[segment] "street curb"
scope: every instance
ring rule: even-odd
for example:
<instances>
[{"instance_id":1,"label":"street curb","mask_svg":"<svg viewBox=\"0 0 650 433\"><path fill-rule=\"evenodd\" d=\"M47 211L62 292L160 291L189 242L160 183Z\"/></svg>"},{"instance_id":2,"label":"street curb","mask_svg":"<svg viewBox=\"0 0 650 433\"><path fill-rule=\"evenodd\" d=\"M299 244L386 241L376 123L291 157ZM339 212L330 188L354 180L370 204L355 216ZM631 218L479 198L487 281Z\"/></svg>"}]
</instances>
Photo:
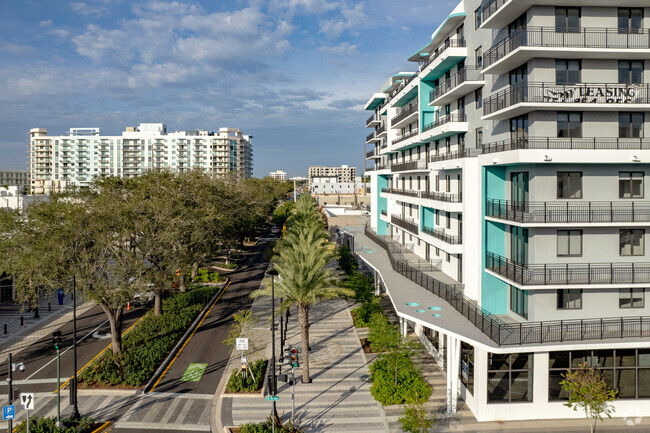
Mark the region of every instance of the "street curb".
<instances>
[{"instance_id":1,"label":"street curb","mask_svg":"<svg viewBox=\"0 0 650 433\"><path fill-rule=\"evenodd\" d=\"M91 433L99 433L104 431L113 424L112 423L111 421L108 421L98 428L92 431L94 432Z\"/></svg>"},{"instance_id":2,"label":"street curb","mask_svg":"<svg viewBox=\"0 0 650 433\"><path fill-rule=\"evenodd\" d=\"M230 281L229 278L223 290L218 290L194 321L174 347L141 391L142 395L148 392L148 391L160 376L183 345L198 325L212 305L216 302L217 298L225 291Z\"/></svg>"}]
</instances>

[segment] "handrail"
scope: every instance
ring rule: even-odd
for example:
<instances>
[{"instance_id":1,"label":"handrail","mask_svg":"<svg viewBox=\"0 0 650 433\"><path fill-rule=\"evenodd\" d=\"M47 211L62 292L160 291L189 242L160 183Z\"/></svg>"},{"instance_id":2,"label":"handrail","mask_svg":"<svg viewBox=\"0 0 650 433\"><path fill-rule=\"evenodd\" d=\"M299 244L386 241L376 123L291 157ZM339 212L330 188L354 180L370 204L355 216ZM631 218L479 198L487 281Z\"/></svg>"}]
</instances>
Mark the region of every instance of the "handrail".
<instances>
[{"instance_id":1,"label":"handrail","mask_svg":"<svg viewBox=\"0 0 650 433\"><path fill-rule=\"evenodd\" d=\"M538 149L571 149L594 150L616 150L620 149L629 150L646 150L650 149L650 139L642 138L597 137L585 138L559 138L547 137L541 138L528 137L499 141L480 145L483 154L494 153L513 150Z\"/></svg>"},{"instance_id":2,"label":"handrail","mask_svg":"<svg viewBox=\"0 0 650 433\"><path fill-rule=\"evenodd\" d=\"M601 28L582 27L572 28L541 27L532 27L527 26L519 28L499 41L484 53L483 59L485 69L522 46L543 48L556 47L603 49L650 49L650 29L641 28L637 29Z\"/></svg>"},{"instance_id":3,"label":"handrail","mask_svg":"<svg viewBox=\"0 0 650 433\"><path fill-rule=\"evenodd\" d=\"M405 109L391 119L391 125L393 126L410 115L418 111L418 107L417 100L416 102L411 104Z\"/></svg>"},{"instance_id":4,"label":"handrail","mask_svg":"<svg viewBox=\"0 0 650 433\"><path fill-rule=\"evenodd\" d=\"M462 48L467 46L465 38L461 39L450 39L446 40L442 45L437 47L433 54L428 56L425 61L420 61L420 73L430 64L436 59L442 55L447 49L453 47L457 47Z\"/></svg>"},{"instance_id":5,"label":"handrail","mask_svg":"<svg viewBox=\"0 0 650 433\"><path fill-rule=\"evenodd\" d=\"M416 160L398 164L393 164L391 167L391 172L395 172L413 170L427 170L427 161L424 159L420 160Z\"/></svg>"},{"instance_id":6,"label":"handrail","mask_svg":"<svg viewBox=\"0 0 650 433\"><path fill-rule=\"evenodd\" d=\"M401 217L400 215L392 214L391 217L391 223L399 227L409 231L417 235L419 233L418 228L418 224L414 220Z\"/></svg>"},{"instance_id":7,"label":"handrail","mask_svg":"<svg viewBox=\"0 0 650 433\"><path fill-rule=\"evenodd\" d=\"M484 22L488 19L499 9L506 3L512 0L490 0L486 5L482 6L482 22Z\"/></svg>"},{"instance_id":8,"label":"handrail","mask_svg":"<svg viewBox=\"0 0 650 433\"><path fill-rule=\"evenodd\" d=\"M442 96L466 81L482 81L481 75L483 70L470 66L466 66L448 79L442 82L436 87L429 92L429 103Z\"/></svg>"},{"instance_id":9,"label":"handrail","mask_svg":"<svg viewBox=\"0 0 650 433\"><path fill-rule=\"evenodd\" d=\"M424 233L434 237L443 241L447 243L456 245L458 244L462 244L462 235L452 235L448 234L443 230L438 230L427 227L422 227L421 230Z\"/></svg>"},{"instance_id":10,"label":"handrail","mask_svg":"<svg viewBox=\"0 0 650 433\"><path fill-rule=\"evenodd\" d=\"M476 157L483 153L482 149L468 148L466 149L461 149L461 150L448 153L439 154L435 154L430 157L430 162L434 162L441 161L464 158L472 157Z\"/></svg>"},{"instance_id":11,"label":"handrail","mask_svg":"<svg viewBox=\"0 0 650 433\"><path fill-rule=\"evenodd\" d=\"M494 199L486 199L486 216L523 223L607 223L650 222L650 203L646 202L622 201L594 201L538 202L522 202Z\"/></svg>"},{"instance_id":12,"label":"handrail","mask_svg":"<svg viewBox=\"0 0 650 433\"><path fill-rule=\"evenodd\" d=\"M540 82L522 82L508 87L484 99L483 114L488 115L516 104L525 102L530 103L562 103L566 104L581 103L620 104L650 104L650 83L642 84L592 83L559 84Z\"/></svg>"},{"instance_id":13,"label":"handrail","mask_svg":"<svg viewBox=\"0 0 650 433\"><path fill-rule=\"evenodd\" d=\"M417 127L416 129L410 132L404 134L400 136L391 142L393 145L405 140L413 137L419 134Z\"/></svg>"},{"instance_id":14,"label":"handrail","mask_svg":"<svg viewBox=\"0 0 650 433\"><path fill-rule=\"evenodd\" d=\"M433 122L426 125L422 128L422 133L432 129L447 123L452 122L466 122L467 118L465 114L460 115L458 114L451 114L445 115L437 119Z\"/></svg>"},{"instance_id":15,"label":"handrail","mask_svg":"<svg viewBox=\"0 0 650 433\"><path fill-rule=\"evenodd\" d=\"M406 196L425 199L429 199L438 201L454 203L458 203L462 202L462 194L453 194L437 192L425 191L408 190L404 190L396 188L383 188L380 192Z\"/></svg>"}]
</instances>

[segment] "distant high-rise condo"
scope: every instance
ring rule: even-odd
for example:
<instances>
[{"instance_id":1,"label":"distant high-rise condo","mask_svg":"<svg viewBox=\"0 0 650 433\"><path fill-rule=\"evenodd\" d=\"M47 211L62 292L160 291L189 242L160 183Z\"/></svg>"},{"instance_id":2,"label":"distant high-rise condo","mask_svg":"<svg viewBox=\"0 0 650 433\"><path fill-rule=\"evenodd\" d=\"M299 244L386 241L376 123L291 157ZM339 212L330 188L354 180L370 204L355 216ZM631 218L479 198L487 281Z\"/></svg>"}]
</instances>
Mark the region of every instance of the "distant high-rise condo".
<instances>
[{"instance_id":1,"label":"distant high-rise condo","mask_svg":"<svg viewBox=\"0 0 650 433\"><path fill-rule=\"evenodd\" d=\"M277 170L275 171L270 173L269 176L275 180L278 181L286 181L287 179L287 174L285 171L281 170Z\"/></svg>"},{"instance_id":2,"label":"distant high-rise condo","mask_svg":"<svg viewBox=\"0 0 650 433\"><path fill-rule=\"evenodd\" d=\"M46 193L65 188L66 184L85 185L94 178L110 176L129 177L137 176L150 169L167 168L180 172L198 168L206 171L215 176L223 176L229 173L242 177L252 177L252 136L244 134L238 129L224 127L215 132L200 130L177 131L168 133L164 123L142 123L137 127L127 127L121 136L101 136L99 128L71 128L68 134L59 136L48 136L45 128L34 128L30 130L29 154L32 193Z\"/></svg>"},{"instance_id":3,"label":"distant high-rise condo","mask_svg":"<svg viewBox=\"0 0 650 433\"><path fill-rule=\"evenodd\" d=\"M455 413L457 397L462 398L479 421L582 417L562 404L569 398L561 383L563 374L584 362L600 370L610 386L618 390L615 417L646 413L650 398L650 302L644 302L650 282L650 248L644 247L650 226L650 203L644 189L650 180L650 139L644 137L650 122L650 6L647 0L557 0L462 0L423 46L416 42L409 58L416 71L395 73L367 103L366 171L371 175L371 216L366 234L392 254L391 269L379 269L383 275L396 271L409 278L383 280L404 327L410 324L447 374L447 410ZM360 260L375 261L376 255L359 254Z\"/></svg>"}]
</instances>

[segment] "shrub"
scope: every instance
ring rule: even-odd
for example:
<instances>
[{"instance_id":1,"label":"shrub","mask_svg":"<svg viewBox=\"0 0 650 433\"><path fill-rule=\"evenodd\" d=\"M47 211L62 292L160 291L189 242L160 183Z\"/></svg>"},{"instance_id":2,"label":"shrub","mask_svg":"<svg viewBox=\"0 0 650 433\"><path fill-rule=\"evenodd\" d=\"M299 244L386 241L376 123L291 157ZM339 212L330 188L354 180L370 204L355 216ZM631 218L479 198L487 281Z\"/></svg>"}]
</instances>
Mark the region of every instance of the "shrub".
<instances>
[{"instance_id":1,"label":"shrub","mask_svg":"<svg viewBox=\"0 0 650 433\"><path fill-rule=\"evenodd\" d=\"M407 404L416 404L426 402L431 394L431 387L421 376L415 367L407 352L393 352L388 354L380 356L370 367L372 385L371 392L374 398L384 405Z\"/></svg>"},{"instance_id":2,"label":"shrub","mask_svg":"<svg viewBox=\"0 0 650 433\"><path fill-rule=\"evenodd\" d=\"M351 313L352 314L355 327L360 328L368 327L370 322L370 318L375 314L381 314L381 308L379 304L379 298L377 297L370 302L362 304L358 307L352 310Z\"/></svg>"},{"instance_id":3,"label":"shrub","mask_svg":"<svg viewBox=\"0 0 650 433\"><path fill-rule=\"evenodd\" d=\"M95 425L95 419L87 417L83 417L78 420L73 420L69 418L63 420L63 428L56 428L56 418L33 417L33 415L30 419L30 433L80 433L93 432ZM25 433L27 430L26 421L23 421L13 430L17 433Z\"/></svg>"},{"instance_id":4,"label":"shrub","mask_svg":"<svg viewBox=\"0 0 650 433\"><path fill-rule=\"evenodd\" d=\"M262 422L260 423L250 423L244 424L239 426L241 433L270 433L272 430L270 424L266 422Z\"/></svg>"},{"instance_id":5,"label":"shrub","mask_svg":"<svg viewBox=\"0 0 650 433\"><path fill-rule=\"evenodd\" d=\"M352 253L349 247L343 245L339 250L338 259L338 263L340 268L345 274L349 275L353 275L356 271L358 267L358 264L356 259Z\"/></svg>"},{"instance_id":6,"label":"shrub","mask_svg":"<svg viewBox=\"0 0 650 433\"><path fill-rule=\"evenodd\" d=\"M356 272L345 279L343 286L354 291L354 301L360 303L369 303L375 298L374 291L373 279L357 272Z\"/></svg>"},{"instance_id":7,"label":"shrub","mask_svg":"<svg viewBox=\"0 0 650 433\"><path fill-rule=\"evenodd\" d=\"M253 374L252 378L248 372L245 380L240 373L240 369L235 369L231 375L227 387L227 392L233 393L246 392L252 392L260 390L263 386L264 374L266 370L267 360L262 359L257 361L250 367Z\"/></svg>"},{"instance_id":8,"label":"shrub","mask_svg":"<svg viewBox=\"0 0 650 433\"><path fill-rule=\"evenodd\" d=\"M218 282L221 278L218 272L210 272L208 269L202 268L198 270L198 275L194 278L193 282Z\"/></svg>"},{"instance_id":9,"label":"shrub","mask_svg":"<svg viewBox=\"0 0 650 433\"><path fill-rule=\"evenodd\" d=\"M163 316L158 316L148 313L133 330L124 337L121 356L116 357L110 349L106 351L81 374L80 382L84 383L90 386L109 386L124 385L132 387L137 387L145 384L168 353L219 288L214 287L195 287L184 293L177 293L170 297L163 300Z\"/></svg>"},{"instance_id":10,"label":"shrub","mask_svg":"<svg viewBox=\"0 0 650 433\"><path fill-rule=\"evenodd\" d=\"M375 313L370 316L368 340L370 341L370 347L373 352L385 352L395 350L400 346L401 340L400 333L397 326L390 324L383 314L379 313Z\"/></svg>"},{"instance_id":11,"label":"shrub","mask_svg":"<svg viewBox=\"0 0 650 433\"><path fill-rule=\"evenodd\" d=\"M437 421L436 419L435 412L429 415L423 405L419 404L420 405L408 405L403 414L398 420L402 426L402 430L409 433L420 433L427 432L434 427Z\"/></svg>"}]
</instances>

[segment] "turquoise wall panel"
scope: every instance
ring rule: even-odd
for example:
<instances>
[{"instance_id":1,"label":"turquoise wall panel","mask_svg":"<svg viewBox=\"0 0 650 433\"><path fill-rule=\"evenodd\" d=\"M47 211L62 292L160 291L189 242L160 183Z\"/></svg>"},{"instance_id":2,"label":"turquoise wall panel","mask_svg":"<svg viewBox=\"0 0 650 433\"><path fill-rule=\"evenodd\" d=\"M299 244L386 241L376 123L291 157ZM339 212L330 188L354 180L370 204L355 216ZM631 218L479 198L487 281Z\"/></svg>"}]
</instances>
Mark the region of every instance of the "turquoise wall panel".
<instances>
[{"instance_id":1,"label":"turquoise wall panel","mask_svg":"<svg viewBox=\"0 0 650 433\"><path fill-rule=\"evenodd\" d=\"M387 211L387 199L381 196L381 191L388 187L388 176L384 175L378 175L377 180L377 190L375 193L377 196L377 209L376 213L377 227L377 233L380 235L385 235L387 232L387 223L381 219L381 211Z\"/></svg>"},{"instance_id":2,"label":"turquoise wall panel","mask_svg":"<svg viewBox=\"0 0 650 433\"><path fill-rule=\"evenodd\" d=\"M421 218L421 222L422 228L427 228L433 230L435 229L435 210L421 205L422 213Z\"/></svg>"}]
</instances>

